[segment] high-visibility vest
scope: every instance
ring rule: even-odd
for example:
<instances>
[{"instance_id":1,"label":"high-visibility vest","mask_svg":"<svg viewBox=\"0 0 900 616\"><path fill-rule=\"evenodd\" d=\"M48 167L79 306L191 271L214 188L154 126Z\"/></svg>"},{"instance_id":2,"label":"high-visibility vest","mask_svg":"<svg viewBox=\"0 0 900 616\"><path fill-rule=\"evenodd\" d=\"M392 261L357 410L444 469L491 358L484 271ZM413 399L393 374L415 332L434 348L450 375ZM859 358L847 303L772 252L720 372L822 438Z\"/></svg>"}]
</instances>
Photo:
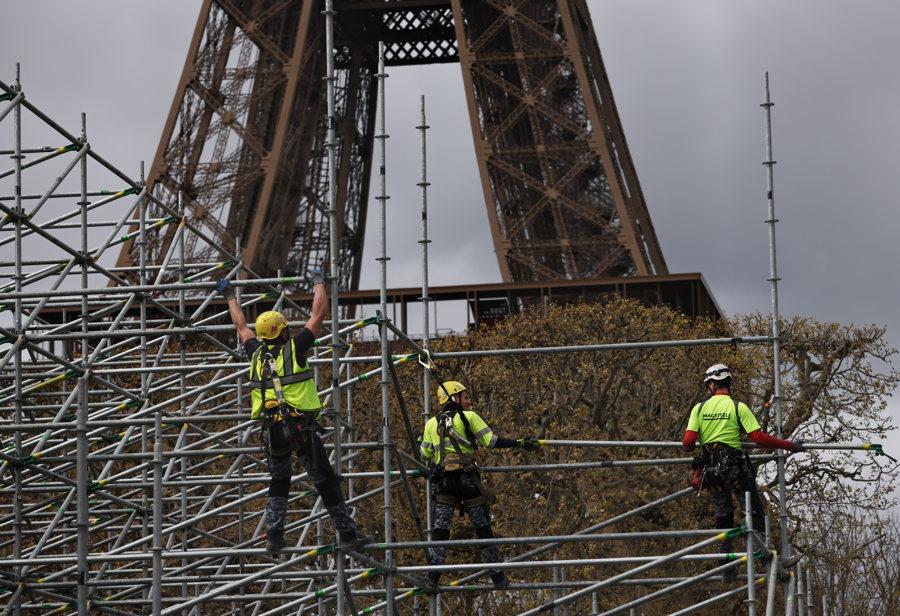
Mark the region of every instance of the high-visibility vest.
<instances>
[{"instance_id":1,"label":"high-visibility vest","mask_svg":"<svg viewBox=\"0 0 900 616\"><path fill-rule=\"evenodd\" d=\"M451 465L463 465L475 459L474 452L476 446L493 447L497 440L496 435L481 417L473 411L463 411L431 417L426 423L420 448L424 460L433 460L437 465L447 467ZM449 427L443 424L450 418ZM466 423L470 425L466 431Z\"/></svg>"},{"instance_id":2,"label":"high-visibility vest","mask_svg":"<svg viewBox=\"0 0 900 616\"><path fill-rule=\"evenodd\" d=\"M282 386L282 395L285 403L298 410L318 413L321 406L311 368L305 356L299 366L294 351L294 342L292 338L281 347L280 352L276 349L270 349L264 341L254 352L250 362L251 418L255 419L260 417L263 408L268 401L278 401L271 377L262 379L266 372L264 368L265 356L273 351L278 355L274 357L276 365L276 374L279 378Z\"/></svg>"}]
</instances>

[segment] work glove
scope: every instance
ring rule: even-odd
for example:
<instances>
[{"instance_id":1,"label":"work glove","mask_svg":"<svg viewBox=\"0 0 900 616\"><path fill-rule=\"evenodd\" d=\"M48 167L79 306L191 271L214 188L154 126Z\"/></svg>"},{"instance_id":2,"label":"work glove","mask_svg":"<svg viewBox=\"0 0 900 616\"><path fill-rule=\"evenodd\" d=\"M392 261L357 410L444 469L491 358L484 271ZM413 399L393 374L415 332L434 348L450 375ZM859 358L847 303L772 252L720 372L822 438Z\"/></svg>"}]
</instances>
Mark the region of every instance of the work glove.
<instances>
[{"instance_id":1,"label":"work glove","mask_svg":"<svg viewBox=\"0 0 900 616\"><path fill-rule=\"evenodd\" d=\"M692 488L698 491L701 489L702 481L702 470L698 468L693 470L692 478L690 484Z\"/></svg>"},{"instance_id":2,"label":"work glove","mask_svg":"<svg viewBox=\"0 0 900 616\"><path fill-rule=\"evenodd\" d=\"M792 452L799 452L804 451L805 440L801 439L795 439L791 441L792 445Z\"/></svg>"},{"instance_id":3,"label":"work glove","mask_svg":"<svg viewBox=\"0 0 900 616\"><path fill-rule=\"evenodd\" d=\"M325 271L321 268L312 268L308 270L307 277L308 282L313 286L325 282Z\"/></svg>"},{"instance_id":4,"label":"work glove","mask_svg":"<svg viewBox=\"0 0 900 616\"><path fill-rule=\"evenodd\" d=\"M227 301L235 297L235 294L230 282L228 279L220 279L215 288L216 291L222 294Z\"/></svg>"},{"instance_id":5,"label":"work glove","mask_svg":"<svg viewBox=\"0 0 900 616\"><path fill-rule=\"evenodd\" d=\"M540 446L538 439L529 437L527 438L521 438L517 440L517 444L519 448L529 451L537 450Z\"/></svg>"}]
</instances>

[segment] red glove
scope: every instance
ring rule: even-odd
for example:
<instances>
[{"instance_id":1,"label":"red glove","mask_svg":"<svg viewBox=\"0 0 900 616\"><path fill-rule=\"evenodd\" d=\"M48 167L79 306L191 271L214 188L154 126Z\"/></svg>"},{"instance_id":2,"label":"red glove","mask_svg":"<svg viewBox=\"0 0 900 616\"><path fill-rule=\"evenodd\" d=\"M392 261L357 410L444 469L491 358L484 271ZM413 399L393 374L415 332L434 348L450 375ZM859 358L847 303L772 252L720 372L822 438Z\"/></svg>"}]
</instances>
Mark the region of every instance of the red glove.
<instances>
[{"instance_id":1,"label":"red glove","mask_svg":"<svg viewBox=\"0 0 900 616\"><path fill-rule=\"evenodd\" d=\"M690 483L692 488L698 491L700 490L702 481L702 473L701 469L694 469L692 478Z\"/></svg>"}]
</instances>

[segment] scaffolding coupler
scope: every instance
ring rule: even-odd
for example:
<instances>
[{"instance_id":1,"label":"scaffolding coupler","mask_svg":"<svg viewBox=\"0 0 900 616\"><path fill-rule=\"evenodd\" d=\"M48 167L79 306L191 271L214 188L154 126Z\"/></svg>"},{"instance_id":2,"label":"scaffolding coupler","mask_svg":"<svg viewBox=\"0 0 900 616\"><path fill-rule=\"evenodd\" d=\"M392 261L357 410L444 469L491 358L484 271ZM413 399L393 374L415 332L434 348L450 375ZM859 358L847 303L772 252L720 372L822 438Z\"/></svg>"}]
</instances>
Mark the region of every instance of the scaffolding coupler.
<instances>
[{"instance_id":1,"label":"scaffolding coupler","mask_svg":"<svg viewBox=\"0 0 900 616\"><path fill-rule=\"evenodd\" d=\"M898 460L885 452L882 445L877 443L865 443L862 448L867 451L871 451L877 456L882 456L886 457L893 462L897 464Z\"/></svg>"}]
</instances>

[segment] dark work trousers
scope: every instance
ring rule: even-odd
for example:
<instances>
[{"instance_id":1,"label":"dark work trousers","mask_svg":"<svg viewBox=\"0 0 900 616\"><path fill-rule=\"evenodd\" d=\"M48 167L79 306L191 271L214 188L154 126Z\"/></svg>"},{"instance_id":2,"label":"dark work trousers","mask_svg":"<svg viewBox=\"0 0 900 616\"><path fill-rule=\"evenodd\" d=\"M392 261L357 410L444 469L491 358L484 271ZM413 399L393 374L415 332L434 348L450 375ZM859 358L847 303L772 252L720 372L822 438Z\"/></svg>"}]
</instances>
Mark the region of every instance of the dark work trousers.
<instances>
[{"instance_id":1,"label":"dark work trousers","mask_svg":"<svg viewBox=\"0 0 900 616\"><path fill-rule=\"evenodd\" d=\"M734 498L738 503L740 511L745 515L745 492L751 492L751 516L753 528L761 536L765 529L765 511L757 489L754 470L744 452L725 446L721 446L717 449L712 451L710 464L704 469L704 484L707 488L714 505L715 524L716 528L731 528L735 527L734 512ZM720 544L720 552L733 552L733 543L729 540Z\"/></svg>"},{"instance_id":2,"label":"dark work trousers","mask_svg":"<svg viewBox=\"0 0 900 616\"><path fill-rule=\"evenodd\" d=\"M344 500L339 480L332 467L319 434L321 428L311 413L301 413L299 418L292 418L286 434L285 421L275 422L268 418L264 419L261 435L267 458L267 464L271 478L266 507L266 523L269 534L283 534L289 494L292 468L292 455L296 455L308 475L309 481L314 484L343 541L353 541L357 535L356 525Z\"/></svg>"},{"instance_id":3,"label":"dark work trousers","mask_svg":"<svg viewBox=\"0 0 900 616\"><path fill-rule=\"evenodd\" d=\"M435 486L434 495L436 500L433 511L433 522L432 539L436 541L449 540L454 512L458 506L437 502L437 495L451 496L462 502L483 496L478 473L458 471L444 474ZM463 507L472 524L478 538L493 538L491 526L490 508L486 502L475 506ZM501 562L497 545L489 545L481 548L482 562ZM446 548L442 547L429 548L431 564L440 565L445 564ZM499 576L501 571L493 568L490 572L492 576Z\"/></svg>"}]
</instances>

